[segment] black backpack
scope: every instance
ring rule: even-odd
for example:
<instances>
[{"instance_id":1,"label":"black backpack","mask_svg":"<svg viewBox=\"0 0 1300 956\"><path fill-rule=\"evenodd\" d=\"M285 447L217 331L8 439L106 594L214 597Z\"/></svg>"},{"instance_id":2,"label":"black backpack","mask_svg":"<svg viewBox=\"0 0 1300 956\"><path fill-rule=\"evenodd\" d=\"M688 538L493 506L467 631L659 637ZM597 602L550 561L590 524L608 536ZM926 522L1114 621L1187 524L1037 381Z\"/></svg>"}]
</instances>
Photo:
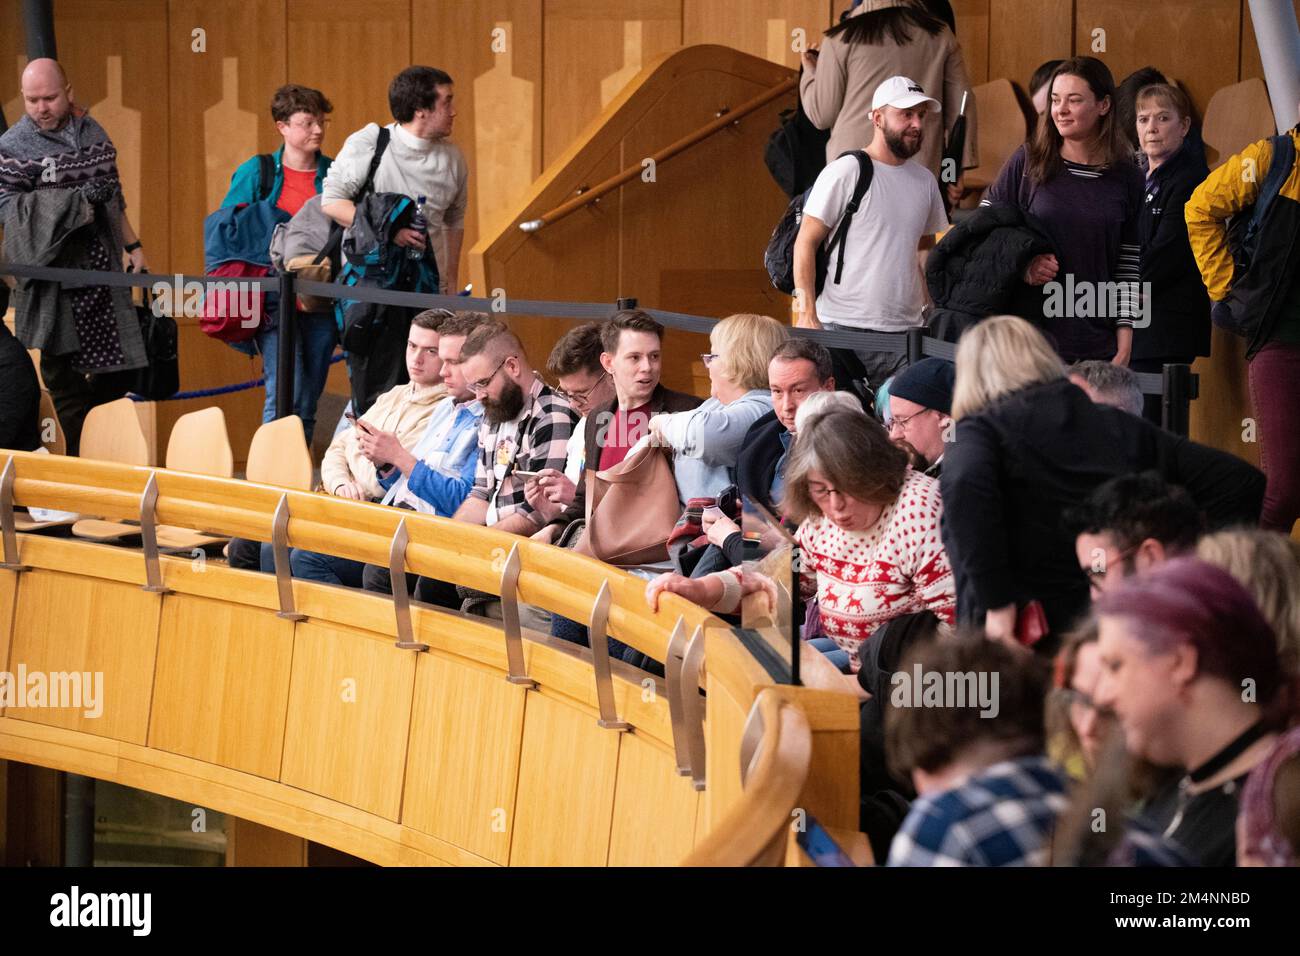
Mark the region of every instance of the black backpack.
<instances>
[{"instance_id":1,"label":"black backpack","mask_svg":"<svg viewBox=\"0 0 1300 956\"><path fill-rule=\"evenodd\" d=\"M275 175L275 169L274 154L258 154L259 172L256 192L254 201L264 201L269 198Z\"/></svg>"},{"instance_id":2,"label":"black backpack","mask_svg":"<svg viewBox=\"0 0 1300 956\"><path fill-rule=\"evenodd\" d=\"M1234 264L1234 283L1249 271L1258 242L1259 231L1269 209L1279 194L1295 163L1296 157L1294 144L1290 132L1285 132L1271 137L1272 156L1269 168L1261 183L1259 193L1255 203L1233 215L1227 223L1227 240Z\"/></svg>"},{"instance_id":3,"label":"black backpack","mask_svg":"<svg viewBox=\"0 0 1300 956\"><path fill-rule=\"evenodd\" d=\"M801 194L814 183L817 176L825 166L825 154L830 131L818 129L806 115L800 102L796 100L796 107L780 112L780 126L771 135L765 148L764 158L766 166L781 189L792 198Z\"/></svg>"},{"instance_id":4,"label":"black backpack","mask_svg":"<svg viewBox=\"0 0 1300 956\"><path fill-rule=\"evenodd\" d=\"M764 263L774 287L785 294L793 295L795 290L794 269L794 247L803 216L804 205L812 187L794 197L775 229L764 254ZM848 228L872 181L874 164L864 150L855 150L840 155L856 155L859 165L859 175L852 195L838 226L827 242L818 251L816 262L816 294L822 293L827 278L829 258L832 250L838 250L834 279L837 284L841 281L844 264L844 250Z\"/></svg>"}]
</instances>

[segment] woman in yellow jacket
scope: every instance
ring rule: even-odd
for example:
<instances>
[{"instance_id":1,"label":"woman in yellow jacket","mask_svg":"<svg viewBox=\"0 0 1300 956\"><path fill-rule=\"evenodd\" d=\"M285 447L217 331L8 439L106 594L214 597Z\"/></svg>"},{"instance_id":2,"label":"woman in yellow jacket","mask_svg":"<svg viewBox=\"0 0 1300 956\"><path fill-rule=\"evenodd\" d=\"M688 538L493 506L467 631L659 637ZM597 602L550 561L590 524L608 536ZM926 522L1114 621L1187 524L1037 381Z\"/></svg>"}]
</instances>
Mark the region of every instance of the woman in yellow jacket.
<instances>
[{"instance_id":1,"label":"woman in yellow jacket","mask_svg":"<svg viewBox=\"0 0 1300 956\"><path fill-rule=\"evenodd\" d=\"M1211 301L1213 323L1246 337L1250 394L1260 442L1261 464L1267 479L1261 527L1289 534L1300 515L1300 172L1295 157L1300 155L1299 126L1282 135L1291 139L1289 151L1285 140L1269 138L1253 144L1212 171L1186 203L1185 212L1190 243ZM1227 220L1261 200L1278 145L1292 158L1275 199L1268 203L1259 224L1256 244L1247 269L1239 269L1229 246Z\"/></svg>"}]
</instances>

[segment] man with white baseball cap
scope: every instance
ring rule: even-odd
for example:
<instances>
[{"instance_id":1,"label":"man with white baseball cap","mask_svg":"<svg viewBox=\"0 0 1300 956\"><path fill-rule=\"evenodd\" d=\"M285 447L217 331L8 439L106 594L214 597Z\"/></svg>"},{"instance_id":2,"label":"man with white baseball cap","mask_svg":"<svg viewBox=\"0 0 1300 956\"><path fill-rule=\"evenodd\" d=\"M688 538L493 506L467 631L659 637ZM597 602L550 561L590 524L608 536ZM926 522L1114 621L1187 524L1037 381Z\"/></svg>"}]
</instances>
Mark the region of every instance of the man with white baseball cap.
<instances>
[{"instance_id":1,"label":"man with white baseball cap","mask_svg":"<svg viewBox=\"0 0 1300 956\"><path fill-rule=\"evenodd\" d=\"M871 165L871 181L843 237L844 267L836 282L838 248L833 252L822 292L816 294L816 252L837 230L850 202L861 171L859 157L849 152L823 169L807 198L793 256L799 326L837 330L899 333L923 325L924 287L916 253L923 239L947 228L948 222L936 178L914 158L922 146L925 116L942 108L917 82L900 75L882 81L873 96L871 118L875 132L865 151ZM856 350L871 388L876 388L904 363L904 355L864 349Z\"/></svg>"}]
</instances>

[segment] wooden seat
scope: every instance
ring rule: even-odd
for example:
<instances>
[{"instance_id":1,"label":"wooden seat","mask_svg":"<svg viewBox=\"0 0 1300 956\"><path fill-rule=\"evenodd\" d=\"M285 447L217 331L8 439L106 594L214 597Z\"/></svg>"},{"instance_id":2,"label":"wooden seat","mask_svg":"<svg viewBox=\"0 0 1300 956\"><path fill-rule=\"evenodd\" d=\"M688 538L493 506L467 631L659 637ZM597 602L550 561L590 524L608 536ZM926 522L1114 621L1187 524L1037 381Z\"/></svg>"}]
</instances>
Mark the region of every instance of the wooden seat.
<instances>
[{"instance_id":1,"label":"wooden seat","mask_svg":"<svg viewBox=\"0 0 1300 956\"><path fill-rule=\"evenodd\" d=\"M185 471L227 478L233 477L233 456L222 410L217 406L184 415L177 419L168 443L166 465L169 470ZM161 549L186 551L217 545L226 541L227 537L166 525L157 525L156 530L157 543ZM119 541L140 535L139 523L85 519L74 524L73 533L79 537L100 542ZM141 459L129 463L148 464L147 445L134 407L128 410L140 445L136 451ZM124 424L120 424L120 430L127 433L131 430ZM120 400L133 405L129 400Z\"/></svg>"},{"instance_id":2,"label":"wooden seat","mask_svg":"<svg viewBox=\"0 0 1300 956\"><path fill-rule=\"evenodd\" d=\"M1014 87L1010 80L1001 78L974 88L972 92L977 105L980 166L965 171L965 183L969 189L983 190L993 183L1007 160L1026 140L1029 130L1025 115Z\"/></svg>"},{"instance_id":3,"label":"wooden seat","mask_svg":"<svg viewBox=\"0 0 1300 956\"><path fill-rule=\"evenodd\" d=\"M84 420L79 457L89 459L145 466L150 464L147 442L133 401L126 397L91 409Z\"/></svg>"},{"instance_id":4,"label":"wooden seat","mask_svg":"<svg viewBox=\"0 0 1300 956\"><path fill-rule=\"evenodd\" d=\"M246 468L246 478L251 481L309 491L312 487L313 471L311 453L307 444L301 419L295 414L261 425L253 436L249 449Z\"/></svg>"},{"instance_id":5,"label":"wooden seat","mask_svg":"<svg viewBox=\"0 0 1300 956\"><path fill-rule=\"evenodd\" d=\"M756 748L747 763L742 759L743 796L683 861L684 866L780 866L786 854L786 836L796 807L808 778L812 757L812 738L807 718L798 707L784 700L773 689L764 689L756 698L747 723L745 737L749 738L751 728L757 727L760 735Z\"/></svg>"},{"instance_id":6,"label":"wooden seat","mask_svg":"<svg viewBox=\"0 0 1300 956\"><path fill-rule=\"evenodd\" d=\"M66 454L66 438L50 393L46 388L42 387L40 400L39 415L43 447L52 454L62 455ZM47 428L47 423L53 426L52 440L46 442Z\"/></svg>"},{"instance_id":7,"label":"wooden seat","mask_svg":"<svg viewBox=\"0 0 1300 956\"><path fill-rule=\"evenodd\" d=\"M1219 89L1212 96L1206 109L1202 132L1206 147L1207 164L1213 169L1250 144L1276 134L1276 126L1266 86L1258 77ZM1266 171L1262 170L1257 174L1262 178Z\"/></svg>"}]
</instances>

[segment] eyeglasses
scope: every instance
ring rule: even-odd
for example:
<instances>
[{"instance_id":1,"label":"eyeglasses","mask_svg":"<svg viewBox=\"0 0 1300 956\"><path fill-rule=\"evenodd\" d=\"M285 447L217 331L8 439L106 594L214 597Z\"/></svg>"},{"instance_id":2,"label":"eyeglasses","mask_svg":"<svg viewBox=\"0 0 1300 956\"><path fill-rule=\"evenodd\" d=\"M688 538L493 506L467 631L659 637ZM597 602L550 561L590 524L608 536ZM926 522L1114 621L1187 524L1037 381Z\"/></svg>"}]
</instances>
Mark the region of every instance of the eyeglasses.
<instances>
[{"instance_id":1,"label":"eyeglasses","mask_svg":"<svg viewBox=\"0 0 1300 956\"><path fill-rule=\"evenodd\" d=\"M699 356L707 369L713 362L720 357L718 353L703 353Z\"/></svg>"},{"instance_id":2,"label":"eyeglasses","mask_svg":"<svg viewBox=\"0 0 1300 956\"><path fill-rule=\"evenodd\" d=\"M606 370L588 389L577 391L568 391L557 385L553 390L557 395L573 404L585 404L590 396L599 386L609 374Z\"/></svg>"},{"instance_id":3,"label":"eyeglasses","mask_svg":"<svg viewBox=\"0 0 1300 956\"><path fill-rule=\"evenodd\" d=\"M923 414L933 410L929 409L922 409L922 410L907 416L892 418L888 426L891 431L896 427L906 431L907 425L910 421Z\"/></svg>"},{"instance_id":4,"label":"eyeglasses","mask_svg":"<svg viewBox=\"0 0 1300 956\"><path fill-rule=\"evenodd\" d=\"M1071 688L1060 688L1059 693L1071 708L1084 712L1094 712L1103 717L1111 716L1112 712L1108 708L1100 706L1091 696L1084 692Z\"/></svg>"},{"instance_id":5,"label":"eyeglasses","mask_svg":"<svg viewBox=\"0 0 1300 956\"><path fill-rule=\"evenodd\" d=\"M1100 588L1109 568L1104 566L1100 568L1082 568L1092 587ZM1120 566L1137 552L1138 546L1120 552L1114 563ZM1108 565L1112 563L1108 560L1104 563Z\"/></svg>"},{"instance_id":6,"label":"eyeglasses","mask_svg":"<svg viewBox=\"0 0 1300 956\"><path fill-rule=\"evenodd\" d=\"M468 383L468 387L475 392L482 392L488 389L492 381L504 366L505 362L515 356L506 356L491 374L486 378L476 381Z\"/></svg>"},{"instance_id":7,"label":"eyeglasses","mask_svg":"<svg viewBox=\"0 0 1300 956\"><path fill-rule=\"evenodd\" d=\"M317 127L323 130L327 129L332 121L328 119L324 119L310 118L312 119L294 121L286 124L293 128L303 130L309 130Z\"/></svg>"}]
</instances>

